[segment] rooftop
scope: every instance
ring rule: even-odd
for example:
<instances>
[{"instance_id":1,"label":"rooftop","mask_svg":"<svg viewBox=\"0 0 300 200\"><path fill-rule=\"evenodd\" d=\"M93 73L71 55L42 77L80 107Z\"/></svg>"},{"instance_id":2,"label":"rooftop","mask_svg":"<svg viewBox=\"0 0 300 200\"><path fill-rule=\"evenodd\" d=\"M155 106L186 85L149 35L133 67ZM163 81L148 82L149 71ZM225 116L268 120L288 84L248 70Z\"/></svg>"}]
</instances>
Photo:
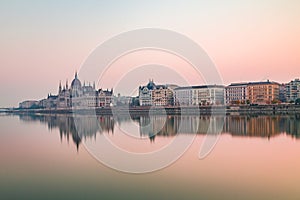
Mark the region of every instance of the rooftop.
<instances>
[{"instance_id":1,"label":"rooftop","mask_svg":"<svg viewBox=\"0 0 300 200\"><path fill-rule=\"evenodd\" d=\"M246 82L242 82L240 83L232 83L228 86L245 86L249 84Z\"/></svg>"},{"instance_id":2,"label":"rooftop","mask_svg":"<svg viewBox=\"0 0 300 200\"><path fill-rule=\"evenodd\" d=\"M179 87L178 87L173 90L180 90L187 89L191 89L206 88L225 88L225 86L221 85L201 85L197 86L193 86Z\"/></svg>"},{"instance_id":3,"label":"rooftop","mask_svg":"<svg viewBox=\"0 0 300 200\"><path fill-rule=\"evenodd\" d=\"M267 81L254 82L250 82L247 84L251 85L255 85L262 84L260 85L267 84L275 84L279 85L279 83L267 80Z\"/></svg>"}]
</instances>

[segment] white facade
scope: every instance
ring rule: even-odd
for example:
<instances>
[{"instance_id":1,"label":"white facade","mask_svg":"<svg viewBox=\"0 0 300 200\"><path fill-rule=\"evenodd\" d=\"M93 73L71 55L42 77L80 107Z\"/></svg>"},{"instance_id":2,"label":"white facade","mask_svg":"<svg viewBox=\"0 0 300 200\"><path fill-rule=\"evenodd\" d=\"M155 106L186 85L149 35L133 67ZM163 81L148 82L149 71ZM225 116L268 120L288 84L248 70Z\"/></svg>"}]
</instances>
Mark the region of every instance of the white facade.
<instances>
[{"instance_id":1,"label":"white facade","mask_svg":"<svg viewBox=\"0 0 300 200\"><path fill-rule=\"evenodd\" d=\"M211 105L224 105L225 99L225 87L220 85L208 85L204 86L199 86L183 87L179 87L174 89L174 105L188 106Z\"/></svg>"},{"instance_id":2,"label":"white facade","mask_svg":"<svg viewBox=\"0 0 300 200\"><path fill-rule=\"evenodd\" d=\"M152 104L152 90L147 88L148 87L140 87L139 92L139 96L140 106L151 106Z\"/></svg>"},{"instance_id":3,"label":"white facade","mask_svg":"<svg viewBox=\"0 0 300 200\"><path fill-rule=\"evenodd\" d=\"M226 104L246 104L248 99L247 85L249 85L246 83L233 83L231 84L225 88L226 96Z\"/></svg>"},{"instance_id":4,"label":"white facade","mask_svg":"<svg viewBox=\"0 0 300 200\"><path fill-rule=\"evenodd\" d=\"M174 91L174 105L179 105L183 106L192 105L192 98L193 100L192 94L193 92L192 87L178 87L180 88L175 88Z\"/></svg>"},{"instance_id":5,"label":"white facade","mask_svg":"<svg viewBox=\"0 0 300 200\"><path fill-rule=\"evenodd\" d=\"M294 79L296 80L291 81L285 85L286 98L287 102L294 101L299 98L300 98L300 80L298 79Z\"/></svg>"}]
</instances>

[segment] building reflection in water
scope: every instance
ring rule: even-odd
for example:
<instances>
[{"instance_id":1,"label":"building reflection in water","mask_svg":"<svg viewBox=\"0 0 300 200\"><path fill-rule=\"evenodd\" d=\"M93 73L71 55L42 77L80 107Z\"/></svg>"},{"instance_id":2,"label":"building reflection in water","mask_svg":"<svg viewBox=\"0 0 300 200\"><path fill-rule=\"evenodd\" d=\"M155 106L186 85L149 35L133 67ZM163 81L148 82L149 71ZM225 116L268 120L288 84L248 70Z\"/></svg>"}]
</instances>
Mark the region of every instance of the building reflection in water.
<instances>
[{"instance_id":1,"label":"building reflection in water","mask_svg":"<svg viewBox=\"0 0 300 200\"><path fill-rule=\"evenodd\" d=\"M114 121L112 117L106 117L100 116L96 118L88 115L80 117L75 119L70 115L20 115L20 120L25 121L39 121L47 124L49 130L56 128L60 129L59 130L61 141L64 137L68 142L71 135L73 141L78 149L82 139L91 138L95 138L96 140L97 133L114 133ZM76 126L75 124L76 121Z\"/></svg>"},{"instance_id":2,"label":"building reflection in water","mask_svg":"<svg viewBox=\"0 0 300 200\"><path fill-rule=\"evenodd\" d=\"M97 116L97 118L86 115L76 118L76 127L73 115L19 115L21 121L38 121L47 124L49 131L57 127L59 130L61 141L65 138L69 141L70 136L78 149L82 139L91 138L96 138L97 134L113 134L116 124L120 125L123 123L132 123L131 120L135 121L139 124L140 134L142 136L148 136L151 142L155 141L156 136L165 137L170 137L174 136L178 133L193 134L193 133L206 134L210 124L211 119L214 126L224 125L222 132L231 134L233 136L260 137L269 138L274 137L280 134L285 134L290 135L295 138L300 138L300 115L289 115L279 116L275 115L271 116L252 116L246 115L228 116L224 117L212 116L150 116L136 116L131 119L125 117L119 116L115 117L111 116Z\"/></svg>"},{"instance_id":3,"label":"building reflection in water","mask_svg":"<svg viewBox=\"0 0 300 200\"><path fill-rule=\"evenodd\" d=\"M300 138L300 115L286 115L282 116L276 115L270 116L230 116L226 117L223 132L227 132L233 135L245 136L252 137L266 137L270 138L280 134L285 133L292 136L296 138Z\"/></svg>"}]
</instances>

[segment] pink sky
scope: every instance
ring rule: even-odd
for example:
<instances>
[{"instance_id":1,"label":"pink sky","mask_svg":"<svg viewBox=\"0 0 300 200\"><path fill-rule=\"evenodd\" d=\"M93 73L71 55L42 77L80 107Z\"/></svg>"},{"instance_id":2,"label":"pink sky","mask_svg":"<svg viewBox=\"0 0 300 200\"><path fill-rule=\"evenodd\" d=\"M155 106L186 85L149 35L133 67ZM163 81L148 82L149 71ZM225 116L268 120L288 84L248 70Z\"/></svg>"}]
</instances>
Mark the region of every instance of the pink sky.
<instances>
[{"instance_id":1,"label":"pink sky","mask_svg":"<svg viewBox=\"0 0 300 200\"><path fill-rule=\"evenodd\" d=\"M225 84L241 81L257 81L269 79L280 82L287 82L300 76L300 16L299 11L300 5L299 1L270 1L266 0L261 2L243 1L228 1L222 3L218 1L202 2L164 2L154 1L150 3L135 2L101 3L92 2L86 3L73 2L57 4L52 2L0 3L0 24L2 30L0 34L0 64L1 68L0 81L1 85L0 90L1 95L0 107L11 106L17 106L20 101L28 99L37 99L46 97L48 93L56 93L59 81L72 80L76 70L80 71L80 66L97 45L117 34L134 29L148 27L161 28L175 31L187 36L203 47L216 65L223 79ZM100 86L106 88L112 88L111 84ZM165 63L170 63L167 55Z\"/></svg>"}]
</instances>

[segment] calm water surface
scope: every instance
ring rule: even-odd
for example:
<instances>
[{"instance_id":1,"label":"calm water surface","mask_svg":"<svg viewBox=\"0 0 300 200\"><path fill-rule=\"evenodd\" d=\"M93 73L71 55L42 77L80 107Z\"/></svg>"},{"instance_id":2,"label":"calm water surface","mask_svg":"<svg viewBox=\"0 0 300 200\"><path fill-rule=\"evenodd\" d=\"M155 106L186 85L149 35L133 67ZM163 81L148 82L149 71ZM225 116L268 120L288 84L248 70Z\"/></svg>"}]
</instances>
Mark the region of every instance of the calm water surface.
<instances>
[{"instance_id":1,"label":"calm water surface","mask_svg":"<svg viewBox=\"0 0 300 200\"><path fill-rule=\"evenodd\" d=\"M67 115L42 115L38 116L30 115L7 115L1 114L0 119L1 132L0 137L0 191L1 199L300 199L300 193L299 187L300 181L300 116L296 115L286 116L227 116L221 136L213 151L203 160L198 159L199 149L205 135L211 117L197 117L199 131L193 143L180 159L170 166L155 172L137 175L124 173L113 170L100 163L89 154L83 145L84 141L98 143L101 134L105 134L113 143L123 149L134 152L149 152L157 150L169 144L177 134L179 121L184 119L185 129L184 137L193 137L191 124L195 117L187 117L183 119L175 116L168 116L167 119L157 116L153 118L153 126L147 129L141 129L140 126L149 123L149 117L137 116L132 119L105 117L98 117L96 122L84 116L80 125L85 135L78 135L72 117ZM133 134L124 134L123 129Z\"/></svg>"}]
</instances>

